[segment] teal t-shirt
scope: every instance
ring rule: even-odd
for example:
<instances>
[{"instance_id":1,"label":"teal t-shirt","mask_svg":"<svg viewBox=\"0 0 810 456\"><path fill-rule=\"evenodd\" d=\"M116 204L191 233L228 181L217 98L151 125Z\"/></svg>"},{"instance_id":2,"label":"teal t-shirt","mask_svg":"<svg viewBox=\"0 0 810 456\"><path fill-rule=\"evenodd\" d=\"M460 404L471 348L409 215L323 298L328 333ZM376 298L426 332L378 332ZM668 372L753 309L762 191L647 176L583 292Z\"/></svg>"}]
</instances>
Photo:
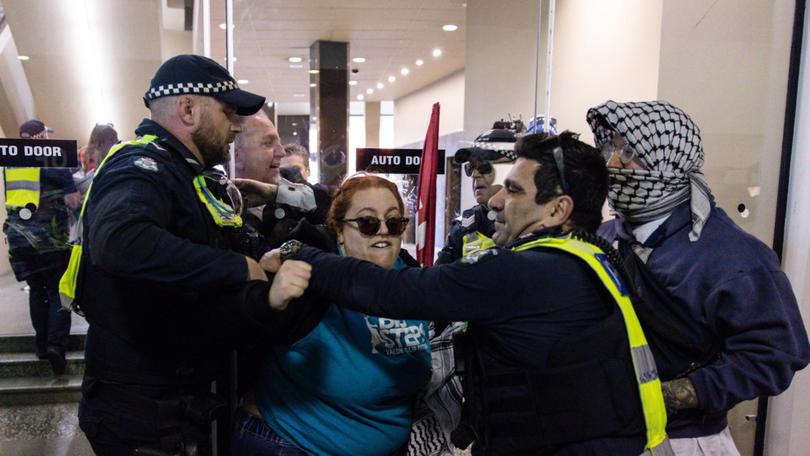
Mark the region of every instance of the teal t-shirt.
<instances>
[{"instance_id":1,"label":"teal t-shirt","mask_svg":"<svg viewBox=\"0 0 810 456\"><path fill-rule=\"evenodd\" d=\"M398 320L374 317L332 305L318 326L308 335L294 344L273 346L263 360L256 396L257 405L265 421L277 434L306 452L318 455L389 455L407 442L411 424L411 409L415 395L429 379L431 369L428 322L419 320ZM399 259L393 268L405 266Z\"/></svg>"}]
</instances>

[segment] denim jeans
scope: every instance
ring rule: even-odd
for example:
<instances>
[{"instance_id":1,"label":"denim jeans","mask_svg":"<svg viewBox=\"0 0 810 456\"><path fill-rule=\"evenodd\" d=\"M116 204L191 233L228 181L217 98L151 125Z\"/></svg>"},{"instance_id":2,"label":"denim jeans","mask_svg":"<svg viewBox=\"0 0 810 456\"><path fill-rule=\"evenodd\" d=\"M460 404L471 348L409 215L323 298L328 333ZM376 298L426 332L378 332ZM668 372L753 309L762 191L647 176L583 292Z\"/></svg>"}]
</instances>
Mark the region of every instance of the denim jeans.
<instances>
[{"instance_id":1,"label":"denim jeans","mask_svg":"<svg viewBox=\"0 0 810 456\"><path fill-rule=\"evenodd\" d=\"M254 416L242 410L238 410L231 439L232 456L306 456L307 454L279 436L260 418Z\"/></svg>"}]
</instances>

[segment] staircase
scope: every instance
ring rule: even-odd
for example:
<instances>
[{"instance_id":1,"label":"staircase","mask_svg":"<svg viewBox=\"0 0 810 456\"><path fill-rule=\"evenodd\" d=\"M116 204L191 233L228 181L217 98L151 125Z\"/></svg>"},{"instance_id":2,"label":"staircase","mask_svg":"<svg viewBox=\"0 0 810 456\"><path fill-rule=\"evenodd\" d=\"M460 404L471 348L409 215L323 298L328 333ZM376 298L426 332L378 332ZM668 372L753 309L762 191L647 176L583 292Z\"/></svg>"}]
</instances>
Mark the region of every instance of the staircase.
<instances>
[{"instance_id":1,"label":"staircase","mask_svg":"<svg viewBox=\"0 0 810 456\"><path fill-rule=\"evenodd\" d=\"M80 389L84 368L84 347L85 335L71 335L66 354L67 364L65 374L58 376L54 375L48 360L39 360L33 352L34 336L10 336L0 337L0 407L75 402L80 399Z\"/></svg>"}]
</instances>

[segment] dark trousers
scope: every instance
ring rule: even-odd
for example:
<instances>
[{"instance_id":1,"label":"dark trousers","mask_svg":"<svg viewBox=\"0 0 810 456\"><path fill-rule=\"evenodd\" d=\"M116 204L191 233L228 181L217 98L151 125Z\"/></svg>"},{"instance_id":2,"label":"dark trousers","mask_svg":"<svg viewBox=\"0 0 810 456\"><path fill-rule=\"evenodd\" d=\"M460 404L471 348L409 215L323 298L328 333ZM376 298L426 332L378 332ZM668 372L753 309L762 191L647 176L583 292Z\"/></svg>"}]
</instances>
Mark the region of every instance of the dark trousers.
<instances>
[{"instance_id":1,"label":"dark trousers","mask_svg":"<svg viewBox=\"0 0 810 456\"><path fill-rule=\"evenodd\" d=\"M161 450L161 435L154 419L147 418L136 413L129 412L119 404L115 404L103 401L99 398L83 396L79 406L79 425L90 443L95 454L99 456L132 456L137 448ZM199 426L183 422L180 431L185 442L193 441L196 445L199 456L210 455L212 451L210 443L210 427ZM179 449L175 448L171 450L166 450L166 454L184 454Z\"/></svg>"},{"instance_id":2,"label":"dark trousers","mask_svg":"<svg viewBox=\"0 0 810 456\"><path fill-rule=\"evenodd\" d=\"M71 313L61 306L59 295L59 282L64 268L51 268L44 271L34 273L25 278L30 288L29 297L29 307L31 319L35 332L36 349L38 353L44 353L50 345L66 351L71 324Z\"/></svg>"}]
</instances>

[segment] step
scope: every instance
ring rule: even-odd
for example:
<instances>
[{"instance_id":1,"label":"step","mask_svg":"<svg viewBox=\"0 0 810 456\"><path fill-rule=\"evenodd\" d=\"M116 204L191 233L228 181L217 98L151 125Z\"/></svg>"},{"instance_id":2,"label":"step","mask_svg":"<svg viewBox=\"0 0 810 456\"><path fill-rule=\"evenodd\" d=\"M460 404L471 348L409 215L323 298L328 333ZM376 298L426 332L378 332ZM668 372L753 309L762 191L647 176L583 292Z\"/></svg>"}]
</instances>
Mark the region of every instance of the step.
<instances>
[{"instance_id":1,"label":"step","mask_svg":"<svg viewBox=\"0 0 810 456\"><path fill-rule=\"evenodd\" d=\"M78 402L81 396L82 375L63 375L56 377L28 377L6 378L0 379L0 407L9 406L74 402Z\"/></svg>"},{"instance_id":2,"label":"step","mask_svg":"<svg viewBox=\"0 0 810 456\"><path fill-rule=\"evenodd\" d=\"M31 353L0 353L0 378L23 377L54 377L49 360L39 360L35 354ZM66 353L66 360L67 362L65 374L70 375L82 375L84 372L84 351L71 351Z\"/></svg>"},{"instance_id":3,"label":"step","mask_svg":"<svg viewBox=\"0 0 810 456\"><path fill-rule=\"evenodd\" d=\"M0 353L25 353L27 352L34 353L35 349L35 339L33 335L11 335L9 336L0 336ZM69 337L67 351L84 351L86 334L71 334Z\"/></svg>"}]
</instances>

